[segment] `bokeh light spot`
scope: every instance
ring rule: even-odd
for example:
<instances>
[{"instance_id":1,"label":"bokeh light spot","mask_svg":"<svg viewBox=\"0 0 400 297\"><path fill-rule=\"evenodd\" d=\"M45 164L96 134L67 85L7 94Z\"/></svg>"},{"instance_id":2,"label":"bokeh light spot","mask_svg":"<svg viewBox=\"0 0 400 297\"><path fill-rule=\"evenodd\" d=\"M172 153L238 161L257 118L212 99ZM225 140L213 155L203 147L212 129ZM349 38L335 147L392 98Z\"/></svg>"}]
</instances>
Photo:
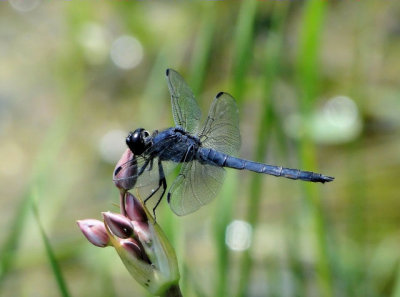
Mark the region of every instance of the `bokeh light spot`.
<instances>
[{"instance_id":1,"label":"bokeh light spot","mask_svg":"<svg viewBox=\"0 0 400 297\"><path fill-rule=\"evenodd\" d=\"M28 12L34 9L39 5L40 1L41 0L9 0L10 5L16 10L20 12Z\"/></svg>"},{"instance_id":2,"label":"bokeh light spot","mask_svg":"<svg viewBox=\"0 0 400 297\"><path fill-rule=\"evenodd\" d=\"M348 142L353 140L362 132L362 123L356 103L350 98L346 96L336 96L327 101L321 109L315 111L308 120L302 118L300 114L296 113L292 114L285 122L285 126L284 126L286 133L294 138L300 138L306 134L312 137L315 142L329 144L338 144Z\"/></svg>"},{"instance_id":3,"label":"bokeh light spot","mask_svg":"<svg viewBox=\"0 0 400 297\"><path fill-rule=\"evenodd\" d=\"M325 104L324 109L324 114L326 115L326 119L331 122L332 125L338 126L342 128L348 128L356 123L358 116L358 109L356 105L353 100L348 97L344 96L338 96L331 99Z\"/></svg>"},{"instance_id":4,"label":"bokeh light spot","mask_svg":"<svg viewBox=\"0 0 400 297\"><path fill-rule=\"evenodd\" d=\"M321 143L327 143L331 144L348 142L353 140L361 133L362 127L362 121L361 121L358 108L355 102L350 98L346 96L337 96L328 100L320 111L315 114L312 125L312 134L315 140Z\"/></svg>"},{"instance_id":5,"label":"bokeh light spot","mask_svg":"<svg viewBox=\"0 0 400 297\"><path fill-rule=\"evenodd\" d=\"M108 50L106 34L104 30L100 24L90 22L85 24L82 28L78 36L78 40L84 50L85 57L90 64L98 65L103 63L107 59Z\"/></svg>"},{"instance_id":6,"label":"bokeh light spot","mask_svg":"<svg viewBox=\"0 0 400 297\"><path fill-rule=\"evenodd\" d=\"M112 60L116 66L122 69L131 69L135 67L142 61L143 55L143 49L141 43L135 38L131 36L124 35L117 38L112 44L110 54Z\"/></svg>"},{"instance_id":7,"label":"bokeh light spot","mask_svg":"<svg viewBox=\"0 0 400 297\"><path fill-rule=\"evenodd\" d=\"M226 231L225 238L225 242L228 247L233 250L238 251L242 251L246 250L250 247L252 239L252 228L250 224L244 221L239 220L235 220L228 225Z\"/></svg>"},{"instance_id":8,"label":"bokeh light spot","mask_svg":"<svg viewBox=\"0 0 400 297\"><path fill-rule=\"evenodd\" d=\"M100 140L99 145L99 151L103 159L107 162L111 164L115 164L120 158L122 154L126 149L125 140L126 136L126 132L119 130L111 130L105 134Z\"/></svg>"}]
</instances>

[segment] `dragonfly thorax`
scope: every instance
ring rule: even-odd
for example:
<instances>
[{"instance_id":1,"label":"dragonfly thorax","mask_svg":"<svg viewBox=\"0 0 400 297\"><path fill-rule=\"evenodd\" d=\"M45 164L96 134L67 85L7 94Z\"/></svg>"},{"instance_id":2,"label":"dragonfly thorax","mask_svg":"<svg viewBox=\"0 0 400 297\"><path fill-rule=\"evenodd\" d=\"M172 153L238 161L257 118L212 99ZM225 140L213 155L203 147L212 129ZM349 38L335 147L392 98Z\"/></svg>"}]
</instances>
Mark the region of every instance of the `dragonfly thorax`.
<instances>
[{"instance_id":1,"label":"dragonfly thorax","mask_svg":"<svg viewBox=\"0 0 400 297\"><path fill-rule=\"evenodd\" d=\"M133 154L138 155L142 154L151 144L151 141L149 141L149 132L142 128L139 128L134 131L129 133L129 134L126 139L126 143L129 148L132 152Z\"/></svg>"}]
</instances>

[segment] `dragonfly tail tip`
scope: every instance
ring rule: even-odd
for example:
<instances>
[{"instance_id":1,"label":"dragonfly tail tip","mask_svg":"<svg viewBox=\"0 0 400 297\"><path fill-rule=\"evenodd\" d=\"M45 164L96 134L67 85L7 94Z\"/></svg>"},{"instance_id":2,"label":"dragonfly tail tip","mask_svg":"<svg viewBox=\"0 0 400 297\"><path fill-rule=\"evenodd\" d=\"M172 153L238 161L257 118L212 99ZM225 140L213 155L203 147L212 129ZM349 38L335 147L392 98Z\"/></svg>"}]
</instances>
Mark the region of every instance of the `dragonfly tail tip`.
<instances>
[{"instance_id":1,"label":"dragonfly tail tip","mask_svg":"<svg viewBox=\"0 0 400 297\"><path fill-rule=\"evenodd\" d=\"M322 182L325 183L326 182L330 182L334 180L336 178L328 176L323 176Z\"/></svg>"}]
</instances>

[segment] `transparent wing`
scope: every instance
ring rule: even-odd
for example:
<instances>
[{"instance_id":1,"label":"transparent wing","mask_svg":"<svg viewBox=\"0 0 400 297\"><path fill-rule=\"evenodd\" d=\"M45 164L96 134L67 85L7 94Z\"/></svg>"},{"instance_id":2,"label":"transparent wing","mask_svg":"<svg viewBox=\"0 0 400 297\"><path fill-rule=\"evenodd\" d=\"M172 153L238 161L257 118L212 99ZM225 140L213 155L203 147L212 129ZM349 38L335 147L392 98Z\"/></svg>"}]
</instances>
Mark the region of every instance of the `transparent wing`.
<instances>
[{"instance_id":1,"label":"transparent wing","mask_svg":"<svg viewBox=\"0 0 400 297\"><path fill-rule=\"evenodd\" d=\"M133 158L118 168L114 174L114 181L118 183L118 187L127 190L135 190L134 194L144 200L151 196L150 202L146 204L149 209L153 209L156 205L157 202L163 194L163 188L160 182L161 178L161 174L159 164L161 164L162 168L162 174L166 176L176 167L178 163L162 161L159 163L159 157L153 158L153 164L147 159L140 155L139 157ZM146 166L144 171L140 175L139 172L143 166ZM125 172L125 174L121 174L121 172Z\"/></svg>"},{"instance_id":2,"label":"transparent wing","mask_svg":"<svg viewBox=\"0 0 400 297\"><path fill-rule=\"evenodd\" d=\"M134 190L138 196L143 200L145 200L151 196L151 200L147 201L146 205L149 209L153 209L160 198L163 194L163 187L159 180L161 180L158 162L159 158L158 157L154 159L153 169L146 171L138 177L137 183ZM174 162L168 161L161 161L164 177L168 175L178 164Z\"/></svg>"},{"instance_id":3,"label":"transparent wing","mask_svg":"<svg viewBox=\"0 0 400 297\"><path fill-rule=\"evenodd\" d=\"M179 175L170 189L171 197L169 202L172 210L178 215L185 215L194 212L202 206L210 202L219 192L222 186L225 175L224 168L206 164L202 164L197 161L184 163L182 167ZM211 106L208 116L200 133L199 136L203 146L231 155L237 155L240 148L240 138L238 108L234 99L230 94L220 92L215 98Z\"/></svg>"},{"instance_id":4,"label":"transparent wing","mask_svg":"<svg viewBox=\"0 0 400 297\"><path fill-rule=\"evenodd\" d=\"M225 176L225 168L202 164L197 161L188 162L183 164L179 175L174 182L170 189L171 197L169 204L174 213L180 216L186 215L193 212L214 199L220 190Z\"/></svg>"},{"instance_id":5,"label":"transparent wing","mask_svg":"<svg viewBox=\"0 0 400 297\"><path fill-rule=\"evenodd\" d=\"M239 121L238 108L235 99L227 93L219 92L215 98L210 108L208 116L200 133L199 137L204 147L208 147L223 153L235 156L238 154L240 147L240 138Z\"/></svg>"},{"instance_id":6,"label":"transparent wing","mask_svg":"<svg viewBox=\"0 0 400 297\"><path fill-rule=\"evenodd\" d=\"M181 127L191 134L197 134L201 117L201 112L199 107L196 101L192 91L179 73L172 69L167 69L166 73L166 77L171 98L173 117L176 125Z\"/></svg>"},{"instance_id":7,"label":"transparent wing","mask_svg":"<svg viewBox=\"0 0 400 297\"><path fill-rule=\"evenodd\" d=\"M153 184L157 184L160 178L159 171L159 158L155 157L151 159L141 155L139 156L133 156L132 159L123 164L115 170L113 178L114 182L125 182L123 187L127 190L134 188L145 187ZM179 164L171 161L161 161L162 168L165 176L166 176ZM143 168L142 172L139 171Z\"/></svg>"}]
</instances>

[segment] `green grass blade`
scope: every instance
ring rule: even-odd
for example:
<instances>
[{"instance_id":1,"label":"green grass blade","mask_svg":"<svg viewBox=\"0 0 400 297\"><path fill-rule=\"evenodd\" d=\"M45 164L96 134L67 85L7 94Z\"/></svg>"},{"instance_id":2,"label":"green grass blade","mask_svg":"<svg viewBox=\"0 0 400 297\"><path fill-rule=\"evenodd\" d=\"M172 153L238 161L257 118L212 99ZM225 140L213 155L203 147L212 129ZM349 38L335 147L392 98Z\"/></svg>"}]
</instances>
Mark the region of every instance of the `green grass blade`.
<instances>
[{"instance_id":1,"label":"green grass blade","mask_svg":"<svg viewBox=\"0 0 400 297\"><path fill-rule=\"evenodd\" d=\"M214 296L226 296L230 294L228 284L230 254L225 242L225 233L227 225L231 222L238 189L237 177L237 173L232 171L228 171L226 179L224 183L224 189L219 196L217 201L216 214L214 220L214 233L217 252L217 260L216 264L217 278ZM245 91L245 78L248 67L251 63L252 57L251 51L253 44L253 28L255 19L257 4L257 0L249 0L241 3L234 41L234 63L233 74L233 85L232 94L235 98L240 108L243 102L243 95Z\"/></svg>"},{"instance_id":2,"label":"green grass blade","mask_svg":"<svg viewBox=\"0 0 400 297\"><path fill-rule=\"evenodd\" d=\"M239 105L240 106L243 100L243 96L245 87L245 79L248 68L252 60L253 34L254 29L253 29L257 6L257 0L249 0L247 1L243 1L240 7L234 42L234 50L233 89L233 94Z\"/></svg>"},{"instance_id":3,"label":"green grass blade","mask_svg":"<svg viewBox=\"0 0 400 297\"><path fill-rule=\"evenodd\" d=\"M218 202L216 206L216 212L214 218L213 225L214 237L217 253L216 269L217 273L217 278L214 296L229 296L228 288L229 264L230 254L225 242L225 234L227 225L231 222L234 205L235 197L237 194L237 180L238 176L237 172L230 170L227 174L222 191L218 197Z\"/></svg>"},{"instance_id":4,"label":"green grass blade","mask_svg":"<svg viewBox=\"0 0 400 297\"><path fill-rule=\"evenodd\" d=\"M215 34L216 18L217 13L215 3L206 3L203 14L201 26L199 30L198 36L191 63L190 79L190 85L195 95L199 96L202 89L205 78L210 55L212 46L213 38Z\"/></svg>"},{"instance_id":5,"label":"green grass blade","mask_svg":"<svg viewBox=\"0 0 400 297\"><path fill-rule=\"evenodd\" d=\"M32 182L27 186L26 194L22 196L20 204L14 216L14 220L9 229L10 230L6 240L1 249L0 260L0 289L5 276L11 270L17 254L21 233L22 235L31 204L31 195L29 194L34 186L40 184L44 184L47 174L51 174L49 168L51 168L56 162L58 154L64 143L67 132L71 128L69 124L69 119L73 118L73 113L69 113L75 108L71 107L71 108L66 109L66 113L62 117L60 114L60 120L55 123L50 130L37 158L31 174L31 178Z\"/></svg>"},{"instance_id":6,"label":"green grass blade","mask_svg":"<svg viewBox=\"0 0 400 297\"><path fill-rule=\"evenodd\" d=\"M279 68L282 57L281 55L283 43L283 26L288 6L280 3L275 6L273 12L273 18L271 27L269 37L266 43L266 49L263 84L263 109L258 128L258 136L255 138L259 140L256 146L254 159L263 163L266 150L270 139L272 128L276 119L274 115L273 92L273 87L279 73ZM246 216L246 221L251 224L254 228L257 224L259 220L259 216L260 202L262 194L262 186L265 176L257 174L253 174L250 183L249 204ZM252 265L251 249L244 251L240 266L240 275L238 291L238 296L246 296L249 282Z\"/></svg>"},{"instance_id":7,"label":"green grass blade","mask_svg":"<svg viewBox=\"0 0 400 297\"><path fill-rule=\"evenodd\" d=\"M297 68L297 78L300 97L300 108L303 121L307 126L309 122L312 110L312 104L317 94L318 76L317 70L320 32L323 26L326 2L317 0L312 0L305 3L303 15L303 20L300 35L300 41ZM319 289L319 296L333 296L333 286L326 239L327 231L325 227L320 198L317 188L319 186L309 183L302 183L305 195L305 200L307 211L306 215L309 219L310 228L314 238L312 244L316 254L316 270L317 274L316 279ZM305 135L300 141L300 161L301 167L310 170L316 170L315 148L309 136Z\"/></svg>"},{"instance_id":8,"label":"green grass blade","mask_svg":"<svg viewBox=\"0 0 400 297\"><path fill-rule=\"evenodd\" d=\"M273 117L272 114L272 107L269 102L265 102L262 119L258 128L258 134L257 139L259 140L256 146L256 151L254 157L258 162L263 162L264 157L271 134ZM252 225L253 227L257 225L259 218L259 210L262 193L262 184L266 177L259 174L253 174L250 184L250 189L247 214L246 215L246 221ZM248 249L243 253L243 257L240 266L241 266L240 273L241 273L238 291L238 296L246 296L246 291L249 281L252 264L251 255L251 249ZM265 98L270 98L269 96Z\"/></svg>"},{"instance_id":9,"label":"green grass blade","mask_svg":"<svg viewBox=\"0 0 400 297\"><path fill-rule=\"evenodd\" d=\"M82 69L78 67L79 63L72 63L69 61L79 59L80 55L76 52L76 46L72 43L69 48L65 49L66 52L61 53L54 68L55 72L55 81L59 84L60 92L62 94L61 100L62 112L52 124L47 133L35 159L32 169L27 175L29 182L26 187L25 194L21 197L21 201L17 210L14 216L14 220L9 229L9 233L5 242L1 248L0 261L0 292L5 277L13 267L18 251L20 237L26 225L27 216L31 207L31 195L32 189L39 185L45 184L46 179L52 174L51 169L57 162L58 154L65 144L68 136L73 127L71 123L75 123L75 116L79 106L81 96L85 81L82 77Z\"/></svg>"},{"instance_id":10,"label":"green grass blade","mask_svg":"<svg viewBox=\"0 0 400 297\"><path fill-rule=\"evenodd\" d=\"M26 193L20 203L15 215L12 223L9 227L10 232L9 232L6 240L1 249L0 254L0 291L4 280L7 274L13 266L18 246L19 246L20 236L24 227L25 218L30 208L30 202L29 195Z\"/></svg>"},{"instance_id":11,"label":"green grass blade","mask_svg":"<svg viewBox=\"0 0 400 297\"><path fill-rule=\"evenodd\" d=\"M397 273L395 281L393 288L392 297L400 297L400 266L398 263L397 268Z\"/></svg>"},{"instance_id":12,"label":"green grass blade","mask_svg":"<svg viewBox=\"0 0 400 297\"><path fill-rule=\"evenodd\" d=\"M37 207L35 201L32 204L32 209L36 223L39 229L45 248L47 256L50 262L51 267L59 289L61 296L65 297L69 297L70 295L59 264L56 257L50 242L47 236L41 223L40 218Z\"/></svg>"}]
</instances>

